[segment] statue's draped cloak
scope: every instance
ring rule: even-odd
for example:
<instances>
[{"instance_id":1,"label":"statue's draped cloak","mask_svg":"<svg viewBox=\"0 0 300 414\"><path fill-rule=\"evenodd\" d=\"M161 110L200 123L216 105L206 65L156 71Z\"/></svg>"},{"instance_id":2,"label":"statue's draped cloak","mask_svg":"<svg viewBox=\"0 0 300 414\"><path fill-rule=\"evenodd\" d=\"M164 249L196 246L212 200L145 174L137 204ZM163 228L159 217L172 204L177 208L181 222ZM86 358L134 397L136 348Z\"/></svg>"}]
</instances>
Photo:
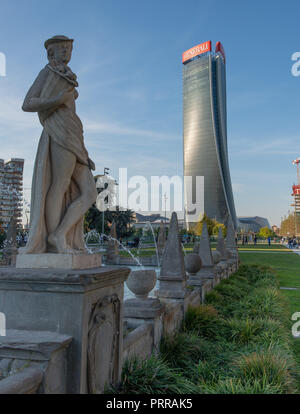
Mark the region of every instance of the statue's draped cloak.
<instances>
[{"instance_id":1,"label":"statue's draped cloak","mask_svg":"<svg viewBox=\"0 0 300 414\"><path fill-rule=\"evenodd\" d=\"M44 128L39 143L34 168L31 193L30 229L27 244L23 253L42 253L50 251L47 241L48 234L45 213L45 207L46 199L51 183L51 170L50 147L52 141L75 155L78 163L88 165L88 154L84 145L82 124L79 118L73 109L64 105L55 110L47 110L39 113L39 118ZM67 80L54 71L50 70L47 66L43 70L48 72L46 80L41 93L40 98L47 98L56 97L61 90L69 89L70 85ZM83 237L83 216L72 228L67 235L67 243L71 248L81 250L85 248ZM62 218L66 210L72 201L79 196L79 188L73 176L69 188L65 194L61 214Z\"/></svg>"}]
</instances>

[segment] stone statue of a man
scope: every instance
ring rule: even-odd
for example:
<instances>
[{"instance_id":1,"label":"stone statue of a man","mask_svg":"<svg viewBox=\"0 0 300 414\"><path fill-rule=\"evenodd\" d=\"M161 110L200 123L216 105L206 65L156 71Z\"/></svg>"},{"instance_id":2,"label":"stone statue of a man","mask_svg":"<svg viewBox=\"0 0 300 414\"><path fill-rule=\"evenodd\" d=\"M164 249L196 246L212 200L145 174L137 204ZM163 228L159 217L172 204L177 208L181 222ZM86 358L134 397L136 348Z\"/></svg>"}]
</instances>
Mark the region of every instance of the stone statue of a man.
<instances>
[{"instance_id":1,"label":"stone statue of a man","mask_svg":"<svg viewBox=\"0 0 300 414\"><path fill-rule=\"evenodd\" d=\"M85 251L83 235L83 215L95 201L97 194L95 183L90 169L95 169L94 163L90 160L84 143L82 123L76 113L75 100L78 96L76 75L72 72L68 64L71 58L73 40L63 36L54 36L45 42L49 62L41 71L26 95L22 109L28 112L38 112L39 119L43 127L35 162L32 184L30 230L27 245L22 253L73 253Z\"/></svg>"}]
</instances>

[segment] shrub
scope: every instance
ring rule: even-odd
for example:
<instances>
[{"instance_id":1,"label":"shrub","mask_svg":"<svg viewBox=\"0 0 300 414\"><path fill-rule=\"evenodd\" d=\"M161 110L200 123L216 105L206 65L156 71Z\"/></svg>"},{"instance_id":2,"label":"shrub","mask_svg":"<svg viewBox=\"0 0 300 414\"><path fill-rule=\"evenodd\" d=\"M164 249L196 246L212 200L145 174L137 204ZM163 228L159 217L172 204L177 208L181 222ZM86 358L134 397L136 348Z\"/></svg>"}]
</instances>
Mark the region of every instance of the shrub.
<instances>
[{"instance_id":1,"label":"shrub","mask_svg":"<svg viewBox=\"0 0 300 414\"><path fill-rule=\"evenodd\" d=\"M238 300L245 296L245 291L240 287L239 286L232 283L222 283L217 286L216 286L215 290L223 296L227 301Z\"/></svg>"},{"instance_id":2,"label":"shrub","mask_svg":"<svg viewBox=\"0 0 300 414\"><path fill-rule=\"evenodd\" d=\"M227 378L219 381L214 384L209 384L203 387L203 393L208 394L278 394L282 393L281 388L274 385L264 384L260 381L243 381L238 378Z\"/></svg>"},{"instance_id":3,"label":"shrub","mask_svg":"<svg viewBox=\"0 0 300 414\"><path fill-rule=\"evenodd\" d=\"M192 363L198 363L199 359L203 360L211 357L213 347L216 351L216 346L209 341L199 336L195 333L180 332L172 336L164 337L161 343L160 350L162 356L171 368L180 368L185 369L190 367Z\"/></svg>"},{"instance_id":4,"label":"shrub","mask_svg":"<svg viewBox=\"0 0 300 414\"><path fill-rule=\"evenodd\" d=\"M163 359L157 356L153 356L146 360L135 358L126 361L123 367L121 384L120 388L108 390L113 393L126 394L178 394L185 393L187 394L202 393L199 387L179 374L177 370L171 369Z\"/></svg>"},{"instance_id":5,"label":"shrub","mask_svg":"<svg viewBox=\"0 0 300 414\"><path fill-rule=\"evenodd\" d=\"M215 338L218 334L219 330L223 327L217 311L212 305L199 305L197 306L189 306L185 316L185 319L183 325L183 331L193 331L199 335L208 338Z\"/></svg>"},{"instance_id":6,"label":"shrub","mask_svg":"<svg viewBox=\"0 0 300 414\"><path fill-rule=\"evenodd\" d=\"M289 321L289 313L287 304L285 299L278 289L272 288L258 288L250 295L245 297L241 302L235 313L236 318L237 317L262 318L270 318L283 321L282 322L288 325Z\"/></svg>"},{"instance_id":7,"label":"shrub","mask_svg":"<svg viewBox=\"0 0 300 414\"><path fill-rule=\"evenodd\" d=\"M205 295L205 303L213 305L214 307L219 306L222 304L224 299L222 295L214 289Z\"/></svg>"},{"instance_id":8,"label":"shrub","mask_svg":"<svg viewBox=\"0 0 300 414\"><path fill-rule=\"evenodd\" d=\"M243 381L247 381L250 383L259 382L262 387L268 385L277 389L284 393L295 391L293 384L293 379L291 374L294 368L292 361L284 354L269 348L270 349L259 352L255 352L247 356L243 356L236 361L237 369L237 376Z\"/></svg>"},{"instance_id":9,"label":"shrub","mask_svg":"<svg viewBox=\"0 0 300 414\"><path fill-rule=\"evenodd\" d=\"M146 361L134 359L126 362L123 371L123 385L115 393L171 393L275 394L296 392L297 376L292 348L288 307L285 299L278 288L275 274L266 266L241 266L238 272L229 279L223 281L214 289L206 295L206 305L189 306L180 332L163 339L160 348L160 356L153 356Z\"/></svg>"},{"instance_id":10,"label":"shrub","mask_svg":"<svg viewBox=\"0 0 300 414\"><path fill-rule=\"evenodd\" d=\"M256 339L258 335L262 333L264 326L263 321L259 321L255 320L231 318L232 319L225 320L224 323L226 328L227 334L227 339L232 341L238 344L244 345Z\"/></svg>"},{"instance_id":11,"label":"shrub","mask_svg":"<svg viewBox=\"0 0 300 414\"><path fill-rule=\"evenodd\" d=\"M195 378L194 381L197 382L201 389L205 387L209 384L213 384L217 382L219 378L220 372L216 367L215 363L213 360L209 361L204 361L200 360L197 365L195 374L194 375Z\"/></svg>"}]
</instances>

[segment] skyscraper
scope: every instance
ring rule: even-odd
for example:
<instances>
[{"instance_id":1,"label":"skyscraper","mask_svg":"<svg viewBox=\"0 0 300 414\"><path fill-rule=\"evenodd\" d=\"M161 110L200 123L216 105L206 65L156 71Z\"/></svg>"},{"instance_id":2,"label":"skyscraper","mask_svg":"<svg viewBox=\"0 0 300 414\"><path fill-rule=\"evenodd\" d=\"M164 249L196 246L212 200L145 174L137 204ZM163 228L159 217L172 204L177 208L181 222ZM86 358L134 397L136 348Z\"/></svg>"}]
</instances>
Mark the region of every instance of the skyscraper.
<instances>
[{"instance_id":1,"label":"skyscraper","mask_svg":"<svg viewBox=\"0 0 300 414\"><path fill-rule=\"evenodd\" d=\"M22 202L23 182L23 175L24 159L12 158L4 162L4 160L0 158L0 220L4 228L6 229L12 217L15 218L17 226L21 228L22 216L22 210L23 206Z\"/></svg>"},{"instance_id":2,"label":"skyscraper","mask_svg":"<svg viewBox=\"0 0 300 414\"><path fill-rule=\"evenodd\" d=\"M225 52L220 42L216 44L215 52L212 52L211 40L184 52L182 57L183 67L183 106L184 140L184 176L204 176L204 212L211 218L215 218L221 222L226 222L229 213L236 227L236 215L229 168L227 141L227 129ZM195 200L197 188L194 184L193 188L185 187L185 200ZM191 224L186 213L187 225Z\"/></svg>"}]
</instances>

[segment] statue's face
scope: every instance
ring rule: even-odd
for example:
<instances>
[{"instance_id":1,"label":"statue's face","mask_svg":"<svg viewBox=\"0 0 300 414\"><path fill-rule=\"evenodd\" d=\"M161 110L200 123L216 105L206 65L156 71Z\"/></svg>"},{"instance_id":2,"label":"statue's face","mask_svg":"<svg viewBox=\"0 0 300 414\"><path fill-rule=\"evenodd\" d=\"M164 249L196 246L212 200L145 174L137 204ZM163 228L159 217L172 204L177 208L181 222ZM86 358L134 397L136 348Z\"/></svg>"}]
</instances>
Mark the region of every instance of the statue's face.
<instances>
[{"instance_id":1,"label":"statue's face","mask_svg":"<svg viewBox=\"0 0 300 414\"><path fill-rule=\"evenodd\" d=\"M59 42L50 46L53 48L53 56L56 61L59 62L66 64L70 63L72 52L72 42L68 41L64 42Z\"/></svg>"}]
</instances>

